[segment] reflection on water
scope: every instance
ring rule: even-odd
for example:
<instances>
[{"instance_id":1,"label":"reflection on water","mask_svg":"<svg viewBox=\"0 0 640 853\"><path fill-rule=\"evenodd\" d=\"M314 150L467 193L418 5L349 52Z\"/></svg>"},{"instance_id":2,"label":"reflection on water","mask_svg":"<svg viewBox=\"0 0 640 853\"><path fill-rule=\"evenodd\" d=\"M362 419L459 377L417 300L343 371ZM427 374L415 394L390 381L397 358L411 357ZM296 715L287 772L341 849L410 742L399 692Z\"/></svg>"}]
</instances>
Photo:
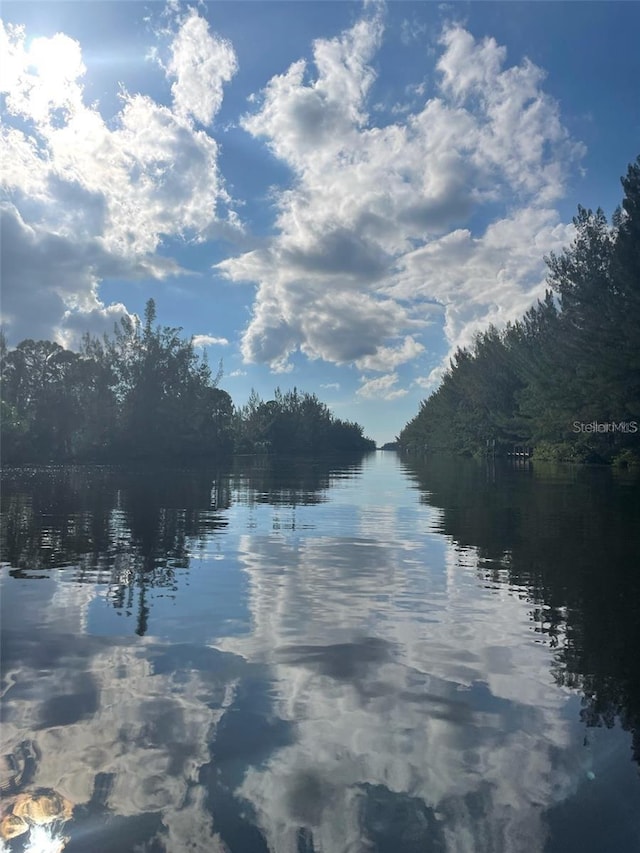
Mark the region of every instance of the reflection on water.
<instances>
[{"instance_id":1,"label":"reflection on water","mask_svg":"<svg viewBox=\"0 0 640 853\"><path fill-rule=\"evenodd\" d=\"M3 481L2 582L3 817L24 823L21 833L4 841L7 850L119 851L275 851L285 853L385 851L518 852L640 850L640 673L635 652L640 645L640 492L636 479L607 470L512 469L439 459L418 464L381 453L350 464L239 459L230 470L63 468L7 470ZM38 815L32 804L38 791L72 804L73 816Z\"/></svg>"}]
</instances>

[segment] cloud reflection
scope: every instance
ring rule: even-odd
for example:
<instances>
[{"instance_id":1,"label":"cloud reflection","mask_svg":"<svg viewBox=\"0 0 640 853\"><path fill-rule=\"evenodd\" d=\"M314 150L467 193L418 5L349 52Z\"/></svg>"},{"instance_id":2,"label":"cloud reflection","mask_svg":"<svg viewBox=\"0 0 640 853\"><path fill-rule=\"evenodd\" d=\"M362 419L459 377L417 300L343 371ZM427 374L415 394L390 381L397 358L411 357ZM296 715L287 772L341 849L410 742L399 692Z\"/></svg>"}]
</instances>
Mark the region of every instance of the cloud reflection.
<instances>
[{"instance_id":1,"label":"cloud reflection","mask_svg":"<svg viewBox=\"0 0 640 853\"><path fill-rule=\"evenodd\" d=\"M31 622L36 620L45 601L23 613L23 626L7 628L4 650L2 753L18 755L27 737L34 760L27 784L55 790L75 804L74 821L76 833L85 834L93 849L110 850L109 837L119 826L121 850L131 843L126 827L141 816L160 816L155 849L182 851L187 838L192 851L225 851L225 846L213 829L213 818L207 802L208 793L200 782L201 771L211 760L210 747L223 714L233 702L243 662L207 647L165 646L149 639L99 638L84 635L87 608L91 599L85 588L62 581L37 587L45 598L52 585L55 591L48 604L50 630L46 644L39 642ZM65 632L61 630L61 617L65 618ZM74 601L73 590L83 599ZM27 844L41 843L31 837ZM79 604L74 612L69 603ZM49 847L36 847L40 853Z\"/></svg>"},{"instance_id":2,"label":"cloud reflection","mask_svg":"<svg viewBox=\"0 0 640 853\"><path fill-rule=\"evenodd\" d=\"M270 850L295 853L301 849L358 851L381 849L399 837L400 825L410 828L401 850L492 851L543 851L547 838L544 810L576 789L576 770L569 752L569 725L561 714L569 693L557 687L549 674L550 652L545 646L520 640L529 625L530 605L505 589L491 591L478 582L476 551L447 545L445 565L428 562L428 545L421 560L414 541L399 538L400 523L390 539L307 537L294 543L277 537L246 537L241 543L241 558L249 576L253 634L224 641L224 647L250 660L268 663L275 675L277 714L296 725L296 740L275 752L263 766L250 766L237 792L253 808Z\"/></svg>"},{"instance_id":3,"label":"cloud reflection","mask_svg":"<svg viewBox=\"0 0 640 853\"><path fill-rule=\"evenodd\" d=\"M144 637L96 636L106 588L100 572L79 571L68 558L33 566L31 538L13 536L22 572L0 570L3 598L3 748L21 767L17 788L50 787L75 803L70 848L115 853L133 849L182 853L188 841L196 851L300 853L384 850L513 853L574 848L558 842L558 821L566 832L580 831L581 817L562 815L582 805L590 751L576 744L577 697L569 682L558 679L558 650L543 644L535 611L540 601L529 576L505 571L501 557L510 547L493 515L494 546L483 553L470 545L473 515L457 493L446 512L397 496L391 471L370 465L359 480L351 470L320 477L308 471L298 481L261 463L256 471L236 476L228 518L210 515L211 479L194 479L190 490L122 489L117 529L131 543L125 520L147 544L139 574L149 589L150 629ZM155 571L173 551L178 534L190 566L169 607L163 606L167 575ZM483 517L490 498L458 479L455 486ZM52 529L61 543L72 526L65 521ZM620 815L634 793L620 798ZM109 565L100 550L94 565Z\"/></svg>"}]
</instances>

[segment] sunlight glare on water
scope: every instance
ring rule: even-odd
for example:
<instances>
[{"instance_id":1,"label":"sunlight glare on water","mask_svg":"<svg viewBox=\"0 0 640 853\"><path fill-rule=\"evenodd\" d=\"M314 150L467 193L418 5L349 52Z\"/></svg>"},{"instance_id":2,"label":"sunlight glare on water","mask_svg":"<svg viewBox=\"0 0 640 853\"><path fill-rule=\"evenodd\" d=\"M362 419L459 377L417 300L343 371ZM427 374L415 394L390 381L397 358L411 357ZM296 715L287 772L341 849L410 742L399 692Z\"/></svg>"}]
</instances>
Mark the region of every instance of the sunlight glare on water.
<instances>
[{"instance_id":1,"label":"sunlight glare on water","mask_svg":"<svg viewBox=\"0 0 640 853\"><path fill-rule=\"evenodd\" d=\"M62 853L66 845L67 839L56 831L51 825L47 826L36 825L31 828L23 843L22 849L23 853ZM0 840L0 853L10 853L11 849L5 842Z\"/></svg>"},{"instance_id":2,"label":"sunlight glare on water","mask_svg":"<svg viewBox=\"0 0 640 853\"><path fill-rule=\"evenodd\" d=\"M60 853L66 845L66 840L63 836L57 835L52 828L45 826L36 826L31 829L27 845L25 848L25 853Z\"/></svg>"}]
</instances>

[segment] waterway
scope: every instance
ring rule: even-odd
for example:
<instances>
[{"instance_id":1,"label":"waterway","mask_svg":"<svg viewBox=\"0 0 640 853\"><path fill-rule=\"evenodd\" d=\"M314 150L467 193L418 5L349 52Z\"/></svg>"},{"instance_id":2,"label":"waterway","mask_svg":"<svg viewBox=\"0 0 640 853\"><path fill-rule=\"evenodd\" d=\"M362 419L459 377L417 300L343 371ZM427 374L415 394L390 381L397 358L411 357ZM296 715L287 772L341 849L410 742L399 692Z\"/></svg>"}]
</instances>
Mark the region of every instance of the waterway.
<instances>
[{"instance_id":1,"label":"waterway","mask_svg":"<svg viewBox=\"0 0 640 853\"><path fill-rule=\"evenodd\" d=\"M0 580L2 607L2 765L5 811L26 814L24 803L55 794L69 811L42 825L32 813L3 850L84 852L379 853L633 853L640 850L640 486L637 475L603 468L547 467L445 459L404 460L392 452L378 452L353 461L239 459L227 468L71 467L9 468L4 472Z\"/></svg>"}]
</instances>

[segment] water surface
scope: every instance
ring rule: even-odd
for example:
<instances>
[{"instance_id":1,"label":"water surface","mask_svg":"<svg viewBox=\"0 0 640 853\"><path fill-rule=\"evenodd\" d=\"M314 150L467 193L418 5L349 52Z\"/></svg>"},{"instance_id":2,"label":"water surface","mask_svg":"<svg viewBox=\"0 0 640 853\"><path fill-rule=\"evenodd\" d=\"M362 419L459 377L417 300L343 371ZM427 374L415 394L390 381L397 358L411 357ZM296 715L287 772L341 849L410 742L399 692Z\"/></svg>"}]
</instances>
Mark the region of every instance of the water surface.
<instances>
[{"instance_id":1,"label":"water surface","mask_svg":"<svg viewBox=\"0 0 640 853\"><path fill-rule=\"evenodd\" d=\"M636 477L603 469L517 468L442 459L406 463L391 453L377 453L352 463L239 459L231 470L67 467L7 469L4 476L1 587L4 774L9 807L19 793L52 788L74 804L72 821L53 828L70 851L229 851L233 853L358 853L366 851L480 853L640 851L640 491ZM6 844L10 850L25 850L26 833Z\"/></svg>"}]
</instances>

